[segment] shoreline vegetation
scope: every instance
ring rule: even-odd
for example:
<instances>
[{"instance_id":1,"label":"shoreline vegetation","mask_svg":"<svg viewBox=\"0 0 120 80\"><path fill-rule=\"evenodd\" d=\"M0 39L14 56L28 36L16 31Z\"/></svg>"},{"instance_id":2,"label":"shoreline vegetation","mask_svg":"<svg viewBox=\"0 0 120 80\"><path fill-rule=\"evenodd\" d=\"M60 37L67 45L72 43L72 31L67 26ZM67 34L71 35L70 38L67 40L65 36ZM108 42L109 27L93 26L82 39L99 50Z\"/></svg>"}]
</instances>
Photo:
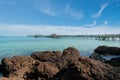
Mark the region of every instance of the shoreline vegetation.
<instances>
[{"instance_id":1,"label":"shoreline vegetation","mask_svg":"<svg viewBox=\"0 0 120 80\"><path fill-rule=\"evenodd\" d=\"M3 75L4 76L0 78L0 80L120 80L120 48L118 47L100 46L98 46L94 51L94 53L89 56L89 58L84 57L80 55L80 53L77 49L73 47L69 47L63 50L63 52L59 51L42 51L34 52L30 55L32 56L14 56L10 58L3 58L0 65L0 71ZM113 58L110 60L106 60L100 55L106 55L106 56L111 55L115 55L119 56L117 58Z\"/></svg>"},{"instance_id":2,"label":"shoreline vegetation","mask_svg":"<svg viewBox=\"0 0 120 80\"><path fill-rule=\"evenodd\" d=\"M38 38L42 37L53 38L68 37L78 37L86 39L91 39L89 38L93 39L94 38L96 40L114 40L112 41L116 40L120 40L120 34L106 34L92 35L58 35L54 33L50 35L38 35L40 34L34 35L29 35L26 37L33 37Z\"/></svg>"}]
</instances>

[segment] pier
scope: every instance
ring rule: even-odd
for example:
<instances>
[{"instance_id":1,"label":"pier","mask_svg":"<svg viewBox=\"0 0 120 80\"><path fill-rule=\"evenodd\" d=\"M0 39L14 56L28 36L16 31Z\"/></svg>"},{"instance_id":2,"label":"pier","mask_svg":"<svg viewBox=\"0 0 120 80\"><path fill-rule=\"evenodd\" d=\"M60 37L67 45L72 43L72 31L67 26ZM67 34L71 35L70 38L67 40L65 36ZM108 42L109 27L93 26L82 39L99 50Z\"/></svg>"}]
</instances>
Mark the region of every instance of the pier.
<instances>
[{"instance_id":1,"label":"pier","mask_svg":"<svg viewBox=\"0 0 120 80\"><path fill-rule=\"evenodd\" d=\"M98 35L96 36L96 40L109 40L107 41L112 40L112 41L119 40L120 42L120 34L110 34L112 35L109 34L107 35Z\"/></svg>"},{"instance_id":2,"label":"pier","mask_svg":"<svg viewBox=\"0 0 120 80\"><path fill-rule=\"evenodd\" d=\"M79 37L81 39L85 39L83 40L89 39L94 40L98 40L111 41L117 41L115 40L120 41L120 34L102 34L100 35L75 35L69 36L71 35L67 36L68 35L64 36L60 36L63 37Z\"/></svg>"},{"instance_id":3,"label":"pier","mask_svg":"<svg viewBox=\"0 0 120 80\"><path fill-rule=\"evenodd\" d=\"M41 37L54 38L67 37L79 37L80 39L87 40L87 39L94 40L98 40L111 41L120 41L120 34L106 34L92 35L61 35L53 34L51 35L37 35L27 36L29 37L33 37L37 38Z\"/></svg>"}]
</instances>

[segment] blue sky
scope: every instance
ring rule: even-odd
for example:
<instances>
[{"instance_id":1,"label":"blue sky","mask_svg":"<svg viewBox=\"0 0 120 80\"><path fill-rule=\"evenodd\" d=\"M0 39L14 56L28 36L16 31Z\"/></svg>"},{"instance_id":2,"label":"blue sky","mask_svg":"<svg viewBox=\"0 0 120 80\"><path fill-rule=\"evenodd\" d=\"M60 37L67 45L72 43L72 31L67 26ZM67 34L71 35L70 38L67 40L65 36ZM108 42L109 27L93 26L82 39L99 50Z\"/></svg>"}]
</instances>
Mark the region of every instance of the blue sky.
<instances>
[{"instance_id":1,"label":"blue sky","mask_svg":"<svg viewBox=\"0 0 120 80\"><path fill-rule=\"evenodd\" d=\"M102 33L100 34L109 33L120 33L120 0L0 0L0 35L19 35L38 34L49 34L53 33L64 34L97 34Z\"/></svg>"}]
</instances>

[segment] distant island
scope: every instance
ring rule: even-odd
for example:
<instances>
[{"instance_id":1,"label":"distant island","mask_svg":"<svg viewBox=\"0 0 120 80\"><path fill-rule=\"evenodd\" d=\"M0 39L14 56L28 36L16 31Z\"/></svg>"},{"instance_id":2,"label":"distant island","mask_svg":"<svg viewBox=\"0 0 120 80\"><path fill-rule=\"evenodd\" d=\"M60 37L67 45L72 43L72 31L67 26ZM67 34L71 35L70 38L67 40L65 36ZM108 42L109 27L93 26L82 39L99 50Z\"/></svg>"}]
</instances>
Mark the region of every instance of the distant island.
<instances>
[{"instance_id":1,"label":"distant island","mask_svg":"<svg viewBox=\"0 0 120 80\"><path fill-rule=\"evenodd\" d=\"M53 38L57 38L61 37L61 36L54 33L50 35L38 35L40 34L34 35L29 35L26 37L36 37L34 38L45 37Z\"/></svg>"}]
</instances>

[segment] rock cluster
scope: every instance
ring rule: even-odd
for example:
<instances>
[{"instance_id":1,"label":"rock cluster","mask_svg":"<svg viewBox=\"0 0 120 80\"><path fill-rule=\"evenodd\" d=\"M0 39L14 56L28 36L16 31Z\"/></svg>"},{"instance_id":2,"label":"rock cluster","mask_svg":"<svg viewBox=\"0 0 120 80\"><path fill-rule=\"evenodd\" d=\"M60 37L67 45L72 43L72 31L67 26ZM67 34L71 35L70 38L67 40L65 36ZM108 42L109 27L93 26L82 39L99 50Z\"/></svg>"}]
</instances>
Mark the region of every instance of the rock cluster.
<instances>
[{"instance_id":1,"label":"rock cluster","mask_svg":"<svg viewBox=\"0 0 120 80\"><path fill-rule=\"evenodd\" d=\"M120 67L120 48L118 47L112 47L104 46L101 46L97 47L94 51L94 53L90 55L91 60L92 59L101 61L116 67ZM115 55L119 57L116 58L112 58L111 60L105 60L101 55L107 56L111 56Z\"/></svg>"},{"instance_id":2,"label":"rock cluster","mask_svg":"<svg viewBox=\"0 0 120 80\"><path fill-rule=\"evenodd\" d=\"M35 52L30 56L15 56L11 58L4 58L1 63L2 72L4 77L0 78L0 80L120 80L120 73L117 73L117 72L119 69L104 63L100 61L96 61L96 60L80 56L80 54L78 50L72 47L69 47L63 51L63 53L59 51L51 51Z\"/></svg>"}]
</instances>

